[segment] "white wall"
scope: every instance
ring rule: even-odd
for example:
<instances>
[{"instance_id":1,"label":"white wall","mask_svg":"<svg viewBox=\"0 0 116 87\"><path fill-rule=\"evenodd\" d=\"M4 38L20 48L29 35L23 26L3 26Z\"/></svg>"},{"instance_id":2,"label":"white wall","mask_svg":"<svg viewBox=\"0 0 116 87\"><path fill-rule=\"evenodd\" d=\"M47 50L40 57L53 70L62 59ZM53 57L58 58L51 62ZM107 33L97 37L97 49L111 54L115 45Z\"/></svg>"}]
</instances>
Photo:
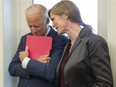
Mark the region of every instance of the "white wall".
<instances>
[{"instance_id":1,"label":"white wall","mask_svg":"<svg viewBox=\"0 0 116 87\"><path fill-rule=\"evenodd\" d=\"M24 34L29 31L25 20L25 16L24 12L27 7L31 4L31 0L0 0L0 60L0 87L16 87L17 83L17 78L13 78L9 76L8 70L8 66L17 48L18 42L19 42L19 38ZM113 71L114 83L115 86L113 87L116 87L116 68L113 67L116 66L115 62L116 62L116 42L116 38L115 40L116 34L115 35L116 29L115 23L116 19L116 9L115 11L116 5L116 0L98 0L98 6L99 4L98 13L98 33L106 39L108 43L110 50L112 70Z\"/></svg>"},{"instance_id":2,"label":"white wall","mask_svg":"<svg viewBox=\"0 0 116 87\"><path fill-rule=\"evenodd\" d=\"M18 79L14 77L11 77L8 72L8 68L9 64L15 53L17 48L18 42L19 44L19 39L21 35L28 32L29 30L25 20L25 13L24 13L26 8L31 4L31 0L4 0L0 0L0 59L1 57L0 64L0 87L17 87L17 85Z\"/></svg>"},{"instance_id":3,"label":"white wall","mask_svg":"<svg viewBox=\"0 0 116 87\"><path fill-rule=\"evenodd\" d=\"M3 87L3 79L4 81L3 77L4 79L3 74L3 9L2 5L3 7L3 2L4 1L0 0L0 87Z\"/></svg>"},{"instance_id":4,"label":"white wall","mask_svg":"<svg viewBox=\"0 0 116 87\"><path fill-rule=\"evenodd\" d=\"M113 1L109 3L111 4L109 10L110 8L109 14L110 12L109 18L109 22L108 35L108 41L110 48L111 60L113 73L114 81L114 87L116 87L116 8L115 10L116 6L116 0L110 0Z\"/></svg>"},{"instance_id":5,"label":"white wall","mask_svg":"<svg viewBox=\"0 0 116 87\"><path fill-rule=\"evenodd\" d=\"M4 79L4 87L16 87L17 79L15 78L11 78L8 73L8 67L9 63L11 60L11 59L13 56L17 46L16 47L17 43L17 11L16 13L17 9L17 2L15 1L10 0L8 1L9 0L4 0L3 3L3 27L4 25L3 30L3 44L4 42L3 48L4 46L3 50L4 48L3 53L3 62L4 60L3 65L3 69L4 75L3 73ZM13 83L14 85L11 84Z\"/></svg>"},{"instance_id":6,"label":"white wall","mask_svg":"<svg viewBox=\"0 0 116 87\"><path fill-rule=\"evenodd\" d=\"M18 16L19 20L18 18L19 22L19 38L23 35L28 32L30 32L30 30L28 26L27 25L25 17L25 12L26 8L30 6L32 4L32 0L18 0L17 3L18 1L19 9L19 18Z\"/></svg>"},{"instance_id":7,"label":"white wall","mask_svg":"<svg viewBox=\"0 0 116 87\"><path fill-rule=\"evenodd\" d=\"M114 83L114 87L116 87L116 67L115 69L116 63L116 37L115 39L116 35L116 9L115 11L116 5L116 0L98 0L99 4L98 5L98 30L99 34L105 38L107 40L109 47L111 59L111 64L113 75Z\"/></svg>"}]
</instances>

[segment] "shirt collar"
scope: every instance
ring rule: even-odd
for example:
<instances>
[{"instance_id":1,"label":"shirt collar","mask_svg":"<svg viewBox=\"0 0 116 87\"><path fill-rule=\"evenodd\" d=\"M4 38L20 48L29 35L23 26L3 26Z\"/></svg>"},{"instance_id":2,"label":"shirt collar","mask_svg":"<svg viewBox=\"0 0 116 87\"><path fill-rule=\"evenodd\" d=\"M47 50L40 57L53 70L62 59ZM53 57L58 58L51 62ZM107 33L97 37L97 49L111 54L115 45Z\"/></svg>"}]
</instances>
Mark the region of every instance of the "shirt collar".
<instances>
[{"instance_id":1,"label":"shirt collar","mask_svg":"<svg viewBox=\"0 0 116 87\"><path fill-rule=\"evenodd\" d=\"M46 36L47 36L51 29L49 25L47 25L47 31L45 35Z\"/></svg>"}]
</instances>

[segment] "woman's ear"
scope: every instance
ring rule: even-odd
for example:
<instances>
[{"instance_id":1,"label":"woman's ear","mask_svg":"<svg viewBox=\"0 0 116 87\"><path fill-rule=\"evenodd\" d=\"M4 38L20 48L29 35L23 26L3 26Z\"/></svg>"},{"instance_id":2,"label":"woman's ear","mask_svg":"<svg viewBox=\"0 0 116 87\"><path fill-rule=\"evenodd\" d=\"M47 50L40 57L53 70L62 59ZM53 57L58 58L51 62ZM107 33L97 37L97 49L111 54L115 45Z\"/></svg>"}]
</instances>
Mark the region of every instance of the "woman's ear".
<instances>
[{"instance_id":1,"label":"woman's ear","mask_svg":"<svg viewBox=\"0 0 116 87\"><path fill-rule=\"evenodd\" d=\"M68 18L67 12L66 10L63 14L63 18L67 20Z\"/></svg>"}]
</instances>

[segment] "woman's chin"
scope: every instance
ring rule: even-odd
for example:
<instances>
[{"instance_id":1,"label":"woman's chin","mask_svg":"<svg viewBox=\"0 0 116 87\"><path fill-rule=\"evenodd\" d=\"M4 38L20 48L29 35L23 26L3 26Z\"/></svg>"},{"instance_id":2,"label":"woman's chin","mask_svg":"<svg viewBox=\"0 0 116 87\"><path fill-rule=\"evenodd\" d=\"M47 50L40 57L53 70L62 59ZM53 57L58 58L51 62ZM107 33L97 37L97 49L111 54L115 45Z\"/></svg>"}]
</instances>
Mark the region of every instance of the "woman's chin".
<instances>
[{"instance_id":1,"label":"woman's chin","mask_svg":"<svg viewBox=\"0 0 116 87\"><path fill-rule=\"evenodd\" d=\"M58 34L60 35L65 33L62 32L59 32L58 30Z\"/></svg>"}]
</instances>

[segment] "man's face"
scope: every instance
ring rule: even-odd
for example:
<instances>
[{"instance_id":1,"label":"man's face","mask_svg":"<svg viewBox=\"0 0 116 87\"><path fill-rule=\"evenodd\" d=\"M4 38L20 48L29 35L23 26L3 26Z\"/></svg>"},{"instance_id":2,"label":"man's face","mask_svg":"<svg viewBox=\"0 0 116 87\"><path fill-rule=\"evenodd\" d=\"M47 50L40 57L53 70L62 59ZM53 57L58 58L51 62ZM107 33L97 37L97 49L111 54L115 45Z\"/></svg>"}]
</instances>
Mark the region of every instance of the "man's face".
<instances>
[{"instance_id":1,"label":"man's face","mask_svg":"<svg viewBox=\"0 0 116 87\"><path fill-rule=\"evenodd\" d=\"M38 36L44 36L46 34L47 26L47 21L46 23L47 19L42 18L37 15L29 15L25 17L27 18L26 19L29 27L33 35Z\"/></svg>"}]
</instances>

